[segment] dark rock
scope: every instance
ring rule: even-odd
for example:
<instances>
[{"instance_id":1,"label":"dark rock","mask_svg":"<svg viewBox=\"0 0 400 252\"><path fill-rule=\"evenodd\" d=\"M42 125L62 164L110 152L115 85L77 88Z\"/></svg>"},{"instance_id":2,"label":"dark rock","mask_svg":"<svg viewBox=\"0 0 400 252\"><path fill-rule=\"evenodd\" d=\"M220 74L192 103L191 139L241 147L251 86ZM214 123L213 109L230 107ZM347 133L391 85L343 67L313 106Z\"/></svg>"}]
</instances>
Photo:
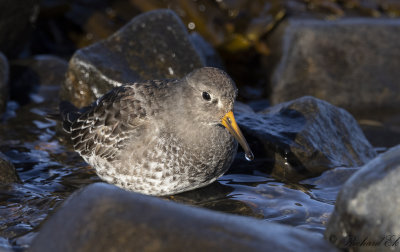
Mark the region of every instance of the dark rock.
<instances>
[{"instance_id":1,"label":"dark rock","mask_svg":"<svg viewBox=\"0 0 400 252\"><path fill-rule=\"evenodd\" d=\"M153 197L125 191L114 186L101 183L89 186L70 197L58 211L43 226L31 247L31 251L194 251L265 251L266 247L270 250L289 251L297 250L302 251L310 250L327 251L334 251L330 244L314 233L283 225L261 221L251 218L219 213L166 201Z\"/></svg>"},{"instance_id":2,"label":"dark rock","mask_svg":"<svg viewBox=\"0 0 400 252\"><path fill-rule=\"evenodd\" d=\"M400 144L377 157L365 165L348 180L344 185L338 196L334 211L328 223L325 237L340 248L352 249L350 251L391 251L399 249L398 236L400 232L400 199L398 196L398 189L400 182Z\"/></svg>"},{"instance_id":3,"label":"dark rock","mask_svg":"<svg viewBox=\"0 0 400 252\"><path fill-rule=\"evenodd\" d=\"M8 84L9 78L9 67L7 59L0 51L0 114L4 113L9 96L9 82Z\"/></svg>"},{"instance_id":4,"label":"dark rock","mask_svg":"<svg viewBox=\"0 0 400 252\"><path fill-rule=\"evenodd\" d=\"M203 53L196 51L196 47L192 44L187 30L175 13L169 10L156 10L138 16L110 37L103 41L77 51L70 61L66 82L62 89L61 95L63 100L69 100L80 107L88 104L114 87L125 83L129 83L140 80L157 79L179 78L195 69L205 65Z\"/></svg>"},{"instance_id":5,"label":"dark rock","mask_svg":"<svg viewBox=\"0 0 400 252\"><path fill-rule=\"evenodd\" d=\"M7 156L0 152L0 185L8 184L20 181L18 176L16 172L16 170L14 166L8 158Z\"/></svg>"},{"instance_id":6,"label":"dark rock","mask_svg":"<svg viewBox=\"0 0 400 252\"><path fill-rule=\"evenodd\" d=\"M359 167L377 155L367 140L353 117L346 111L321 100L311 97L303 97L298 99L271 107L258 113L236 113L237 120L245 136L254 152L256 158L273 157L275 161L272 170L272 174L281 178L295 180L317 175L326 170L338 167Z\"/></svg>"},{"instance_id":7,"label":"dark rock","mask_svg":"<svg viewBox=\"0 0 400 252\"><path fill-rule=\"evenodd\" d=\"M272 80L272 103L276 104L306 95L311 95L346 109L353 113L359 119L358 112L370 115L372 110L376 113L380 114L382 110L400 110L400 86L397 82L400 78L400 48L397 43L400 39L400 19L383 19L349 18L332 21L303 19L290 19L276 30L269 41L272 52L277 52L266 61L277 63Z\"/></svg>"},{"instance_id":8,"label":"dark rock","mask_svg":"<svg viewBox=\"0 0 400 252\"><path fill-rule=\"evenodd\" d=\"M44 99L50 99L59 102L58 95L58 91L62 83L64 83L67 70L68 64L65 60L51 55L38 55L32 58L19 60L14 60L11 65L11 76L10 80L11 84L11 99L17 101L21 104L24 104L32 100L36 102L40 102Z\"/></svg>"},{"instance_id":9,"label":"dark rock","mask_svg":"<svg viewBox=\"0 0 400 252\"><path fill-rule=\"evenodd\" d=\"M22 2L16 1L0 0L0 51L2 51L9 57L16 57L26 44L28 40L35 21L39 12L39 0L27 0Z\"/></svg>"}]
</instances>

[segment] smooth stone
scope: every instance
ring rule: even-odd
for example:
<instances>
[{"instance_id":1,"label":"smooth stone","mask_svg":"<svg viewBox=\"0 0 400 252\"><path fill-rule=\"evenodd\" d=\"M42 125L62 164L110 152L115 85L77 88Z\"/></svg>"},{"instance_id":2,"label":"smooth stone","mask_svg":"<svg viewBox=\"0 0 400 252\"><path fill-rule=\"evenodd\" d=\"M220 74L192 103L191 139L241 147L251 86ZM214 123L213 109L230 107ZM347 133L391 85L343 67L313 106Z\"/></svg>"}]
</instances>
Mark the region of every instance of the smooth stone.
<instances>
[{"instance_id":1,"label":"smooth stone","mask_svg":"<svg viewBox=\"0 0 400 252\"><path fill-rule=\"evenodd\" d=\"M39 0L24 0L22 4L22 2L16 1L0 0L0 51L3 51L9 58L13 58L17 56L28 42L31 32L33 29L33 25L39 13Z\"/></svg>"},{"instance_id":2,"label":"smooth stone","mask_svg":"<svg viewBox=\"0 0 400 252\"><path fill-rule=\"evenodd\" d=\"M27 59L14 60L11 65L11 72L10 76L11 88L11 98L17 101L21 104L25 104L32 100L35 102L40 102L44 99L50 99L59 102L58 95L60 86L64 83L68 66L68 62L61 58L50 55L38 55Z\"/></svg>"},{"instance_id":3,"label":"smooth stone","mask_svg":"<svg viewBox=\"0 0 400 252\"><path fill-rule=\"evenodd\" d=\"M1 52L0 53L0 114L4 113L6 109L8 98L9 100L9 66L8 61L5 55Z\"/></svg>"},{"instance_id":4,"label":"smooth stone","mask_svg":"<svg viewBox=\"0 0 400 252\"><path fill-rule=\"evenodd\" d=\"M380 114L384 110L400 110L400 86L397 82L400 78L400 48L398 44L400 37L400 19L345 18L332 21L325 20L292 18L281 24L270 37L269 42L272 54L270 58L266 58L266 67L274 69L271 79L272 90L271 97L272 104L276 104L294 99L306 95L311 95L346 109L359 118L359 113L370 115L374 113Z\"/></svg>"},{"instance_id":5,"label":"smooth stone","mask_svg":"<svg viewBox=\"0 0 400 252\"><path fill-rule=\"evenodd\" d=\"M205 66L204 57L197 49L182 22L176 14L169 10L156 10L139 15L107 39L77 51L70 60L66 81L61 91L61 99L70 101L79 107L87 105L116 86L141 80L167 79L180 78L195 69Z\"/></svg>"},{"instance_id":6,"label":"smooth stone","mask_svg":"<svg viewBox=\"0 0 400 252\"><path fill-rule=\"evenodd\" d=\"M355 119L345 110L313 97L308 96L270 107L257 113L239 113L235 114L238 123L257 158L269 157L274 159L271 172L276 177L292 180L302 179L318 175L327 170L338 167L357 167L364 164L376 156L376 152L365 137Z\"/></svg>"},{"instance_id":7,"label":"smooth stone","mask_svg":"<svg viewBox=\"0 0 400 252\"><path fill-rule=\"evenodd\" d=\"M20 182L18 175L14 166L7 156L0 152L0 185L10 184L11 183Z\"/></svg>"},{"instance_id":8,"label":"smooth stone","mask_svg":"<svg viewBox=\"0 0 400 252\"><path fill-rule=\"evenodd\" d=\"M325 237L338 247L354 251L390 251L397 250L400 246L399 242L395 243L399 237L400 231L400 198L398 195L398 190L400 183L400 145L390 149L369 162L347 180L340 192L335 205L335 209L327 225Z\"/></svg>"},{"instance_id":9,"label":"smooth stone","mask_svg":"<svg viewBox=\"0 0 400 252\"><path fill-rule=\"evenodd\" d=\"M125 191L112 185L101 183L97 183L88 186L69 197L63 205L42 227L32 244L30 251L140 251L265 251L265 249L283 251L337 251L318 234L289 226L267 222L248 217L226 214L166 201L153 197Z\"/></svg>"}]
</instances>

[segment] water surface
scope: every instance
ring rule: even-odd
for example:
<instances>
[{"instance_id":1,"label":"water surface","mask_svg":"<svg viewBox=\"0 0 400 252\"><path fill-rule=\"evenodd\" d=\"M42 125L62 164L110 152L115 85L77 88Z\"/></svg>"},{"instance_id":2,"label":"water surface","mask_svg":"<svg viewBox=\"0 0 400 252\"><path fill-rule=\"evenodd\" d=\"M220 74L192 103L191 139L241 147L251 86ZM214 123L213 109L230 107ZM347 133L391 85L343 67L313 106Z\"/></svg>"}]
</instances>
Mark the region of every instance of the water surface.
<instances>
[{"instance_id":1,"label":"water surface","mask_svg":"<svg viewBox=\"0 0 400 252\"><path fill-rule=\"evenodd\" d=\"M0 126L0 149L14 164L21 179L21 183L0 187L0 238L0 247L11 247L23 250L28 247L35 235L40 230L40 226L71 193L80 188L89 184L100 181L93 168L87 165L80 156L73 151L71 146L57 126L56 122L46 119L45 115L49 112L49 108L55 108L57 101L48 97L57 97L55 87L51 96L43 97L35 95L33 101L27 105L19 107L16 103L10 102L7 114L7 118ZM229 173L220 178L217 182L205 188L165 198L171 200L224 212L256 217L266 221L278 222L322 233L325 228L324 226L333 210L336 196L340 186L322 187L297 183L284 183L269 176L266 172L269 168L267 163L265 169L249 169L245 172L235 171Z\"/></svg>"}]
</instances>

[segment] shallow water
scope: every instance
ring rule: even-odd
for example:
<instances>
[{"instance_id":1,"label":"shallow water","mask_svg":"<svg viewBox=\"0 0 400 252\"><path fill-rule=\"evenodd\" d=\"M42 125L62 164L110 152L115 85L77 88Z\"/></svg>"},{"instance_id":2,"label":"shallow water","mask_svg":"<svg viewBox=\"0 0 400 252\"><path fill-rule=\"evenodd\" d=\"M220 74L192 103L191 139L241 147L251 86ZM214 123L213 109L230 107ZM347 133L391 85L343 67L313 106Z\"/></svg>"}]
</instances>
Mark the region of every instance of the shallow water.
<instances>
[{"instance_id":1,"label":"shallow water","mask_svg":"<svg viewBox=\"0 0 400 252\"><path fill-rule=\"evenodd\" d=\"M79 188L92 183L100 181L92 168L86 164L80 156L73 152L70 145L61 136L61 132L57 131L56 123L43 117L58 102L36 95L34 101L23 107L19 107L14 103L10 102L6 120L0 126L0 151L10 158L16 167L22 183L0 187L0 238L0 247L12 247L18 250L27 248L38 231L42 222L73 192ZM232 172L220 178L216 183L201 189L166 198L166 199L199 206L224 212L257 217L267 221L273 221L316 231L322 234L324 226L333 210L335 198L340 186L334 185L327 187L320 187L307 184L295 184L279 182L264 172L269 168L265 166L265 170L249 168L246 172ZM52 92L57 93L55 88L48 97L53 97Z\"/></svg>"}]
</instances>

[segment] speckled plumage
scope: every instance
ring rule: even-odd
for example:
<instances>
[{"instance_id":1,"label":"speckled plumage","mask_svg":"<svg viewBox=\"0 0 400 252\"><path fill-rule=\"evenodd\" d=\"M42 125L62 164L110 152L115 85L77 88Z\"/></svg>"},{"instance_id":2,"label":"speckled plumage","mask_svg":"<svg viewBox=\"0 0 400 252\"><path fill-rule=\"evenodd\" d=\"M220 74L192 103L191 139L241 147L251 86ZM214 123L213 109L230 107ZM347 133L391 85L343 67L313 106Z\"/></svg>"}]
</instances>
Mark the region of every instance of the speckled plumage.
<instances>
[{"instance_id":1,"label":"speckled plumage","mask_svg":"<svg viewBox=\"0 0 400 252\"><path fill-rule=\"evenodd\" d=\"M113 89L91 105L79 110L67 102L61 103L60 110L63 121L63 127L70 135L75 150L91 165L95 168L98 174L103 180L129 190L152 195L170 195L208 185L222 175L230 166L236 153L237 143L234 138L221 123L221 119L232 110L237 91L235 85L226 73L215 68L200 68L180 80L148 81L121 86ZM205 92L210 95L210 101L203 97Z\"/></svg>"}]
</instances>

